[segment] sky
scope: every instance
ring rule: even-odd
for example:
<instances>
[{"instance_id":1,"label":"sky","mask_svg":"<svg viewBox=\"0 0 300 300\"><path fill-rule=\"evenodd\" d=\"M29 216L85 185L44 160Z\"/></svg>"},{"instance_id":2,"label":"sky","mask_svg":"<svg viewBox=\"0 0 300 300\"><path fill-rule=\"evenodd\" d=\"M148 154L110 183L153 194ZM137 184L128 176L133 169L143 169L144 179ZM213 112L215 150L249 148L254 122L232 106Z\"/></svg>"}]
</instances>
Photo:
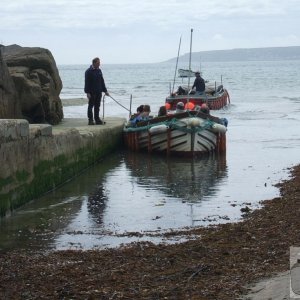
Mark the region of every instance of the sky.
<instances>
[{"instance_id":1,"label":"sky","mask_svg":"<svg viewBox=\"0 0 300 300\"><path fill-rule=\"evenodd\" d=\"M245 48L300 46L300 0L183 0L62 0L0 0L0 44L7 45L16 44L28 47L41 47L49 49L53 55L57 64L83 64L90 63L93 57L100 57L102 63L152 63L164 61L177 56L180 36L182 38L180 54L188 53L190 46L190 32L193 27L192 48L194 52L200 51Z\"/></svg>"}]
</instances>

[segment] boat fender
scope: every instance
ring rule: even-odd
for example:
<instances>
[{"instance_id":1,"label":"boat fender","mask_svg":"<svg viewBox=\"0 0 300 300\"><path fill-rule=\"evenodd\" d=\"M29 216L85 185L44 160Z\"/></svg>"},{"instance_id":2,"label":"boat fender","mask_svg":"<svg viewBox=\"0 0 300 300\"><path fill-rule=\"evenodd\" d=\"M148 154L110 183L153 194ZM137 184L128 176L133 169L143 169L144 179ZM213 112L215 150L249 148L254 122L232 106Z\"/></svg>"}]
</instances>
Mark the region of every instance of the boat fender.
<instances>
[{"instance_id":1,"label":"boat fender","mask_svg":"<svg viewBox=\"0 0 300 300\"><path fill-rule=\"evenodd\" d=\"M227 130L227 128L223 125L215 123L215 124L212 125L212 131L218 133L225 133Z\"/></svg>"},{"instance_id":2,"label":"boat fender","mask_svg":"<svg viewBox=\"0 0 300 300\"><path fill-rule=\"evenodd\" d=\"M199 118L190 118L186 119L181 120L190 127L197 127L202 125L205 121Z\"/></svg>"},{"instance_id":3,"label":"boat fender","mask_svg":"<svg viewBox=\"0 0 300 300\"><path fill-rule=\"evenodd\" d=\"M155 126L154 126L149 129L149 132L152 134L158 133L162 133L166 132L169 127L167 125L163 124Z\"/></svg>"},{"instance_id":4,"label":"boat fender","mask_svg":"<svg viewBox=\"0 0 300 300\"><path fill-rule=\"evenodd\" d=\"M191 127L195 127L200 126L201 123L199 118L191 118L189 122L189 126Z\"/></svg>"}]
</instances>

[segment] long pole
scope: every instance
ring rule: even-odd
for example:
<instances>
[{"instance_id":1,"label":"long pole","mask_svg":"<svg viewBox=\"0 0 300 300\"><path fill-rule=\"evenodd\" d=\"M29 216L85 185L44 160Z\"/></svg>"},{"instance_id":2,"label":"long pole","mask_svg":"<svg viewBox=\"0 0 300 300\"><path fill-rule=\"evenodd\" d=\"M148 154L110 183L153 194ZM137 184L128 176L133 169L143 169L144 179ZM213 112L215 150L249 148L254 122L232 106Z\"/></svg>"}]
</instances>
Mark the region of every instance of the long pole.
<instances>
[{"instance_id":1,"label":"long pole","mask_svg":"<svg viewBox=\"0 0 300 300\"><path fill-rule=\"evenodd\" d=\"M102 118L104 123L104 121L105 107L105 96L104 94L103 101L103 117Z\"/></svg>"},{"instance_id":2,"label":"long pole","mask_svg":"<svg viewBox=\"0 0 300 300\"><path fill-rule=\"evenodd\" d=\"M190 48L189 63L189 73L191 70L191 62L192 46L192 39L193 29L191 29L191 33L190 44ZM188 92L190 88L190 76L188 76Z\"/></svg>"},{"instance_id":3,"label":"long pole","mask_svg":"<svg viewBox=\"0 0 300 300\"><path fill-rule=\"evenodd\" d=\"M179 56L181 44L181 35L180 38L179 44L177 57L175 70L173 83L172 92L173 94L174 92L174 88L176 75L177 71L178 63Z\"/></svg>"},{"instance_id":4,"label":"long pole","mask_svg":"<svg viewBox=\"0 0 300 300\"><path fill-rule=\"evenodd\" d=\"M130 120L132 109L132 93L130 96L130 105L129 114L129 118Z\"/></svg>"}]
</instances>

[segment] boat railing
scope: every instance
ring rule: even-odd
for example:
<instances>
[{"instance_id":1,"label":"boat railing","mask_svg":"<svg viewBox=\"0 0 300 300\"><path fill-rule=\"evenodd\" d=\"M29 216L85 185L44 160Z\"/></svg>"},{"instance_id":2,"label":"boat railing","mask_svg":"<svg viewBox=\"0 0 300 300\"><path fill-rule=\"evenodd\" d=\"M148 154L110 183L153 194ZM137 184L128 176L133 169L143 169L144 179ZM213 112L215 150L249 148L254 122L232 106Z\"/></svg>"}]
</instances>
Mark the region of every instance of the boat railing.
<instances>
[{"instance_id":1,"label":"boat railing","mask_svg":"<svg viewBox=\"0 0 300 300\"><path fill-rule=\"evenodd\" d=\"M222 122L220 118L213 116L209 114L206 114L200 111L185 111L187 112L170 114L166 116L163 116L157 117L147 120L138 122L136 126L136 127L140 127L147 126L147 125L159 123L170 120L174 118L179 119L179 120L182 119L190 117L198 117L203 119L207 119L216 123L221 124L222 124Z\"/></svg>"}]
</instances>

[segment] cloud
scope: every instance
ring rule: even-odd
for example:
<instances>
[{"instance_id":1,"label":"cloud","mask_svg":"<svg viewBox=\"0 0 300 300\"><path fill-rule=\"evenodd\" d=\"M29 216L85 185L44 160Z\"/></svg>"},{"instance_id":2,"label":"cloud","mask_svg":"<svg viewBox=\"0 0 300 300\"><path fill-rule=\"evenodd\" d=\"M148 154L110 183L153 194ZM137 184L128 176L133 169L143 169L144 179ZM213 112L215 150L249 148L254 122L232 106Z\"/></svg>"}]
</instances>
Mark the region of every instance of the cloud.
<instances>
[{"instance_id":1,"label":"cloud","mask_svg":"<svg viewBox=\"0 0 300 300\"><path fill-rule=\"evenodd\" d=\"M165 60L177 54L178 38L182 35L181 53L189 52L189 37L190 29L194 27L193 50L197 51L249 47L292 45L299 44L299 35L296 30L299 26L300 5L297 0L233 0L229 1L219 0L119 0L71 0L1 0L0 15L0 42L7 45L16 43L25 46L39 46L52 50L60 63L78 63L83 61L88 57L100 55L108 62L153 62Z\"/></svg>"},{"instance_id":2,"label":"cloud","mask_svg":"<svg viewBox=\"0 0 300 300\"><path fill-rule=\"evenodd\" d=\"M117 1L105 0L100 1L92 0L81 1L75 0L71 1L61 0L44 1L32 0L1 0L0 23L1 28L16 28L35 26L39 26L43 28L80 28L115 28L121 26L128 26L145 23L165 28L171 28L176 25L188 24L192 24L197 21L206 20L210 18L225 18L237 16L260 16L281 15L290 11L292 4L296 4L296 0L288 0L284 1L274 0L233 0L229 1L217 0L204 1L202 0L188 0L184 1L172 0L147 0L143 1L137 0L122 0Z\"/></svg>"},{"instance_id":3,"label":"cloud","mask_svg":"<svg viewBox=\"0 0 300 300\"><path fill-rule=\"evenodd\" d=\"M214 35L213 34L212 40L218 41L222 41L224 39L222 35L218 33Z\"/></svg>"}]
</instances>

